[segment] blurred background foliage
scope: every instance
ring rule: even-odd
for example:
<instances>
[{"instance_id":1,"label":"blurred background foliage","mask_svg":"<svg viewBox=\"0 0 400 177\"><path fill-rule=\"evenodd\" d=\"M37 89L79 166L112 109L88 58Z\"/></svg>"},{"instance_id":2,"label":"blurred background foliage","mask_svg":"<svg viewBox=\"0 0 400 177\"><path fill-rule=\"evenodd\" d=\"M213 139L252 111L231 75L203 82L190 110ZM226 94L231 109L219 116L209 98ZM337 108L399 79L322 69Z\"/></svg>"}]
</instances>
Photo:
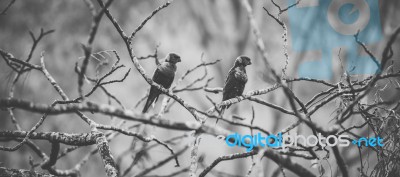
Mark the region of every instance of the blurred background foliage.
<instances>
[{"instance_id":1,"label":"blurred background foliage","mask_svg":"<svg viewBox=\"0 0 400 177\"><path fill-rule=\"evenodd\" d=\"M209 67L209 73L214 79L209 87L222 87L227 73L237 55L246 55L253 59L253 64L248 69L249 81L245 89L247 91L265 88L273 84L257 50L246 12L239 0L175 0L171 5L152 18L134 39L134 48L137 56L146 56L152 53L158 44L160 58L171 52L177 52L183 59L178 65L177 77L198 64L203 53L205 61L223 60L219 64ZM49 71L68 95L73 98L78 96L77 83L77 76L74 72L75 63L84 55L80 44L86 42L91 22L91 14L82 0L62 1L53 1L45 0L25 1L17 0L6 15L0 16L0 48L10 52L17 58L26 58L31 47L32 42L28 32L39 33L41 28L47 30L54 29L55 33L48 36L40 43L32 59L33 63L39 63L40 51L45 51L46 64ZM284 65L284 57L282 47L282 28L266 14L262 6L276 13L276 8L268 1L250 1L269 55L269 60L278 72ZM125 31L132 31L156 8L166 2L161 0L119 0L114 2L110 9ZM22 76L16 87L15 97L36 102L50 104L56 99L61 99L45 78L39 72L31 72ZM252 104L255 108L256 118L255 123L275 133L296 120L247 101L232 107L227 115L236 114L248 118L245 122L250 122ZM134 69L125 82L112 85L107 87L109 91L122 101L126 108L139 112L143 105L134 108L135 104L145 95L149 86ZM116 50L122 56L122 63L130 68L134 68L127 54L126 48L108 19L103 18L94 45L94 52L106 50ZM384 38L379 44L371 46L372 53L379 57L389 36L400 23L399 1L386 1L380 0L381 19ZM59 116L50 116L38 131L55 131L75 133L89 131L89 127L76 116L71 114ZM204 163L209 164L216 158L222 155L242 151L238 148L228 148L223 142L205 135L201 141L199 152L206 154ZM13 168L29 168L28 160L29 156L36 157L28 148L24 147L12 153L0 152L1 165ZM201 110L206 110L212 105L204 96L209 95L218 103L222 96L197 91L193 92L179 93L182 98ZM247 172L251 161L248 159L225 162L220 164L215 169L242 176ZM4 61L0 59L0 98L7 97L13 74ZM82 176L104 176L103 164L96 154L82 169ZM90 147L84 147L57 162L57 167L61 169L71 168L82 156L90 151ZM325 88L304 83L295 85L293 89L302 99L307 100L314 94L321 91ZM17 119L25 130L30 129L41 115L22 111L16 111ZM112 141L111 148L114 156L118 156L130 146L132 138L120 136ZM193 121L191 115L176 103L171 112L163 118L184 121ZM289 29L289 50L291 58L288 73L290 77L296 77L296 67L307 55L290 52L290 27ZM327 125L337 104L333 103L328 107L321 110L314 116L321 125ZM150 127L151 133L163 141L182 132L180 132ZM279 91L261 97L282 106L287 106L283 94ZM165 149L156 148L152 152L146 164L151 164L168 156ZM7 112L0 111L0 129L12 130L12 125ZM358 149L349 149L345 158L354 173L356 167L350 164L357 164L357 156L352 156ZM270 176L278 166L270 160L264 160L263 164L265 176ZM155 68L153 59L140 61L150 76ZM99 91L88 100L107 103L106 97ZM158 171L158 175L175 171L171 162ZM102 123L111 122L108 117L96 115L88 115L95 120ZM189 151L179 159L184 166L189 164ZM39 146L46 152L50 152L50 145L46 142L38 142ZM190 76L184 83L203 75L203 70L199 70L196 74ZM123 160L121 167L126 169L131 159L129 156ZM336 82L340 78L339 68L335 68L335 77L330 82ZM388 91L386 96L391 97L400 95L398 91ZM91 61L89 72L94 73L96 61ZM0 0L0 8L6 7L8 0ZM332 169L336 169L336 163L330 159ZM220 124L233 131L239 131L222 123ZM125 73L119 72L113 76L119 78ZM283 6L287 6L286 1L276 1ZM306 167L312 166L309 161L302 164ZM398 51L400 45L396 44L393 50ZM287 17L285 13L282 18L287 23ZM160 108L160 100L154 112ZM296 131L307 131L309 130L300 128ZM399 56L396 52L394 58Z\"/></svg>"}]
</instances>

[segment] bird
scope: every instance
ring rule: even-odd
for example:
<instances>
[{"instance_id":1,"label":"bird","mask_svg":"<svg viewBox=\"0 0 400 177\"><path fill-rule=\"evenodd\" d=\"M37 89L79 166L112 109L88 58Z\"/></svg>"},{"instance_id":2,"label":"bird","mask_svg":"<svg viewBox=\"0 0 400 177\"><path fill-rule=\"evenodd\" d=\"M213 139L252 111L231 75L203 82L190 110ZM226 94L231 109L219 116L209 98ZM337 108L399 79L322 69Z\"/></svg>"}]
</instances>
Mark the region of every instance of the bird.
<instances>
[{"instance_id":1,"label":"bird","mask_svg":"<svg viewBox=\"0 0 400 177\"><path fill-rule=\"evenodd\" d=\"M169 53L166 57L164 62L158 65L153 75L152 80L156 83L162 86L167 89L169 89L173 82L177 68L176 64L181 61L181 60L180 56L174 53ZM151 105L156 102L159 96L162 92L154 86L151 86L148 98L142 111L142 113L146 113Z\"/></svg>"},{"instance_id":2,"label":"bird","mask_svg":"<svg viewBox=\"0 0 400 177\"><path fill-rule=\"evenodd\" d=\"M246 56L240 56L235 59L234 65L229 71L227 78L226 78L223 90L223 96L222 101L225 101L242 95L246 84L248 80L245 67L252 64L250 58ZM220 116L222 116L225 110L225 109L229 109L230 105L226 106L221 106Z\"/></svg>"}]
</instances>

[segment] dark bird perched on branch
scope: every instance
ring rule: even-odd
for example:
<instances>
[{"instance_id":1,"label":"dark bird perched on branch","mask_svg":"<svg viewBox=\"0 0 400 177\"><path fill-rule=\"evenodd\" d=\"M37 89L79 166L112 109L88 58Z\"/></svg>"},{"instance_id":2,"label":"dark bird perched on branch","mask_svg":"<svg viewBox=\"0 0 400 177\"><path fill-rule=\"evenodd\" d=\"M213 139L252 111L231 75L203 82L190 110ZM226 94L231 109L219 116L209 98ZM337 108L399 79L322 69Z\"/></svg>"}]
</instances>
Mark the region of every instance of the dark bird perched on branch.
<instances>
[{"instance_id":1,"label":"dark bird perched on branch","mask_svg":"<svg viewBox=\"0 0 400 177\"><path fill-rule=\"evenodd\" d=\"M251 65L251 59L245 56L239 56L235 61L234 65L230 70L226 79L225 84L223 90L223 97L222 101L225 101L242 95L246 84L248 80L245 67L248 65ZM230 105L226 106L222 106L221 109L220 115L222 116L224 112L224 110L230 107Z\"/></svg>"},{"instance_id":2,"label":"dark bird perched on branch","mask_svg":"<svg viewBox=\"0 0 400 177\"><path fill-rule=\"evenodd\" d=\"M152 80L156 83L162 86L167 89L169 89L174 79L175 73L177 69L176 63L181 62L180 56L174 53L169 53L166 57L165 61L159 65L158 64L157 68L154 73ZM151 105L156 102L159 96L162 92L160 90L153 86L151 86L148 98L143 109L142 113L146 113Z\"/></svg>"}]
</instances>

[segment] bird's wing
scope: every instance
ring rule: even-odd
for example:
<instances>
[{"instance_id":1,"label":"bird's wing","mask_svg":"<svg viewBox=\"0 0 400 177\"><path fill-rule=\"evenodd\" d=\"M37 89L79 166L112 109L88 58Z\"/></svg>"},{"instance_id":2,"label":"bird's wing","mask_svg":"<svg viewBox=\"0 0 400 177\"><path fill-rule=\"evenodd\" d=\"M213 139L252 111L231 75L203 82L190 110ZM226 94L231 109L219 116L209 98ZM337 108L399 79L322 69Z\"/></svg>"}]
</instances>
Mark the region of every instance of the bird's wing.
<instances>
[{"instance_id":1,"label":"bird's wing","mask_svg":"<svg viewBox=\"0 0 400 177\"><path fill-rule=\"evenodd\" d=\"M171 85L174 79L174 75L166 74L162 72L158 67L154 72L152 80L158 84L168 89ZM147 100L144 108L142 112L147 112L147 111L152 104L156 102L158 98L161 93L161 91L156 88L157 87L151 86L148 99Z\"/></svg>"},{"instance_id":2,"label":"bird's wing","mask_svg":"<svg viewBox=\"0 0 400 177\"><path fill-rule=\"evenodd\" d=\"M162 85L163 87L167 89L171 86L174 79L174 74L175 73L171 74L168 72L162 72L158 67L155 72L152 79L154 79L152 80L158 84Z\"/></svg>"},{"instance_id":3,"label":"bird's wing","mask_svg":"<svg viewBox=\"0 0 400 177\"><path fill-rule=\"evenodd\" d=\"M223 91L223 101L242 95L243 92L245 87L246 82L245 82L237 77L235 76L239 73L233 69L231 69L225 82L225 85Z\"/></svg>"}]
</instances>

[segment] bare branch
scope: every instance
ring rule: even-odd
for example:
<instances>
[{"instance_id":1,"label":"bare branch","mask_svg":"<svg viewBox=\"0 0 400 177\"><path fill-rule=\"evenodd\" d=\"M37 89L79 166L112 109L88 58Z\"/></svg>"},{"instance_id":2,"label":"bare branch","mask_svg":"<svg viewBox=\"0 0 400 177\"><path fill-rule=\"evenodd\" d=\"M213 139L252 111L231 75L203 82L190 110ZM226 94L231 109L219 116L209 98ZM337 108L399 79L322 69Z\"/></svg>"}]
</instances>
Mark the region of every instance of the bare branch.
<instances>
[{"instance_id":1,"label":"bare branch","mask_svg":"<svg viewBox=\"0 0 400 177\"><path fill-rule=\"evenodd\" d=\"M239 153L233 154L221 156L214 160L212 164L204 169L204 171L199 174L199 177L203 177L216 166L219 162L224 161L236 159L241 158L246 158L253 155L257 154L257 151L249 151L251 152Z\"/></svg>"},{"instance_id":2,"label":"bare branch","mask_svg":"<svg viewBox=\"0 0 400 177\"><path fill-rule=\"evenodd\" d=\"M28 176L32 176L49 177L53 177L53 175L43 173L29 170L17 169L12 169L1 167L0 168L0 176L24 176L22 177Z\"/></svg>"},{"instance_id":3,"label":"bare branch","mask_svg":"<svg viewBox=\"0 0 400 177\"><path fill-rule=\"evenodd\" d=\"M6 7L7 8L2 9L4 10L0 12L0 15L6 15L8 10L9 10L11 6L15 3L16 0L10 0L10 1Z\"/></svg>"},{"instance_id":4,"label":"bare branch","mask_svg":"<svg viewBox=\"0 0 400 177\"><path fill-rule=\"evenodd\" d=\"M129 41L133 40L133 39L138 31L140 31L144 26L147 22L148 21L156 14L163 9L167 7L172 3L168 1L166 1L168 2L154 10L145 20L143 20L141 24L134 30L129 38Z\"/></svg>"}]
</instances>

